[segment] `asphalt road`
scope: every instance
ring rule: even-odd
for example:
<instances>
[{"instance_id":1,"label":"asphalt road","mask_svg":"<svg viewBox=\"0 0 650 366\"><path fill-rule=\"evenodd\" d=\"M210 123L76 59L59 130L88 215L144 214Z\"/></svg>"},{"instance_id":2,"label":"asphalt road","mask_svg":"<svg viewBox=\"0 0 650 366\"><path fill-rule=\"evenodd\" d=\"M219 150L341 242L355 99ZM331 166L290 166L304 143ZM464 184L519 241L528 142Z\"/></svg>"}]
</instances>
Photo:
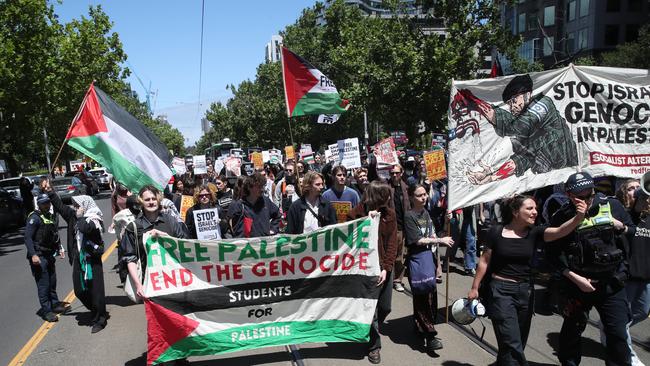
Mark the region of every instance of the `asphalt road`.
<instances>
[{"instance_id":1,"label":"asphalt road","mask_svg":"<svg viewBox=\"0 0 650 366\"><path fill-rule=\"evenodd\" d=\"M116 251L112 252L103 265L106 284L107 308L111 315L107 328L96 334L91 335L89 326L82 325L88 312L77 300L72 303L72 312L61 317L60 321L46 331L38 342L27 342L44 322L34 314L38 307L35 285L26 260L22 234L14 232L0 236L0 275L4 274L2 297L3 311L0 315L0 326L3 331L0 353L0 364L7 364L27 343L32 346L23 364L39 366L62 364L74 366L99 365L146 365L146 324L143 305L132 304L125 296L112 267L117 261ZM445 348L432 357L426 354L418 337L414 334L411 315L412 308L410 294L393 292L392 311L382 329L382 365L413 365L420 364L454 366L487 365L495 361L494 352L496 344L490 320L476 321L470 326L462 328L448 324L436 325ZM345 343L299 345L292 350L286 347L274 347L215 356L193 357L189 360L195 365L225 364L230 365L301 365L318 366L367 364L364 345ZM526 352L531 365L557 365L556 349L562 318L554 314L537 314L534 318ZM590 324L583 336L583 365L602 365L604 352L600 343L597 329ZM471 279L454 271L450 274L449 303L467 293ZM59 295L63 299L71 290L71 271L67 261L58 261ZM645 321L632 329L636 338L647 342L650 331L650 321ZM106 218L110 217L110 208L106 193L96 200ZM440 313L439 320L444 323L445 285L438 290ZM650 354L646 348L634 345L643 362L650 366ZM105 243L113 243L114 235L108 234L104 236ZM598 317L592 312L593 319Z\"/></svg>"}]
</instances>

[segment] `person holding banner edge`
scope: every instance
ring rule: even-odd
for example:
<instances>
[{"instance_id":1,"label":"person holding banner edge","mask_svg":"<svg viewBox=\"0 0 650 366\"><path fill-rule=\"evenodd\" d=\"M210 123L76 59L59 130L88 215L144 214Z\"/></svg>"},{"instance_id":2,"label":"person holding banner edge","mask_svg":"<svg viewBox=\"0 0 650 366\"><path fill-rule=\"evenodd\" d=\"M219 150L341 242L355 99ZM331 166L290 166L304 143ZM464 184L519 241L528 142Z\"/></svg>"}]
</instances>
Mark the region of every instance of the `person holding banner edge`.
<instances>
[{"instance_id":1,"label":"person holding banner edge","mask_svg":"<svg viewBox=\"0 0 650 366\"><path fill-rule=\"evenodd\" d=\"M409 282L413 296L413 318L419 335L424 339L426 351L430 353L443 348L442 342L436 337L437 333L435 328L437 309L436 272L436 261L433 253L439 244L449 246L453 245L454 240L450 237L437 238L433 226L433 222L424 206L428 198L426 188L418 183L409 187L408 194L412 201L412 209L405 213L404 224L406 243L408 250L407 265L409 273Z\"/></svg>"},{"instance_id":2,"label":"person holding banner edge","mask_svg":"<svg viewBox=\"0 0 650 366\"><path fill-rule=\"evenodd\" d=\"M528 365L524 352L529 332L533 311L533 283L531 262L540 243L553 241L569 234L583 219L588 205L582 200L574 197L577 212L573 218L557 228L548 228L544 226L534 226L537 215L536 202L532 196L518 195L507 200L504 212L504 225L496 225L491 229L486 242L486 248L480 258L476 274L467 297L469 301L479 297L479 287L481 287L482 296L487 306L488 314L492 321L498 346L497 365Z\"/></svg>"}]
</instances>

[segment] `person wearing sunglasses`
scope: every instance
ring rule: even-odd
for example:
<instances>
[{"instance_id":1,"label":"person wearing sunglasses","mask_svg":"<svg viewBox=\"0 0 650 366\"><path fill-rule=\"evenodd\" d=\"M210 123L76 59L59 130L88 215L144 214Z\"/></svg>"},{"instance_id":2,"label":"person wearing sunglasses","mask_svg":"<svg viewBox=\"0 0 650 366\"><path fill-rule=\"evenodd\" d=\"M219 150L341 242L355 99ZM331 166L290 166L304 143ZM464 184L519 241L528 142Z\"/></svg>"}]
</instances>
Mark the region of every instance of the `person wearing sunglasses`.
<instances>
[{"instance_id":1,"label":"person wearing sunglasses","mask_svg":"<svg viewBox=\"0 0 650 366\"><path fill-rule=\"evenodd\" d=\"M628 276L624 233L634 233L635 228L630 217L621 203L617 200L594 192L595 185L590 173L581 172L570 175L565 184L565 189L570 200L552 216L550 226L559 227L575 215L577 206L572 202L578 199L586 202L588 208L584 219L572 233L546 246L550 259L562 275L562 289L564 302L561 306L564 321L560 332L558 356L562 365L579 365L581 357L581 335L585 328L591 308L595 307L603 324L606 337L606 365L631 365L631 352L627 342L628 333L627 326L631 319L628 301L624 287L624 283Z\"/></svg>"},{"instance_id":2,"label":"person wearing sunglasses","mask_svg":"<svg viewBox=\"0 0 650 366\"><path fill-rule=\"evenodd\" d=\"M193 206L187 210L185 221L190 239L197 239L197 233L196 224L194 216L194 211L217 208L220 221L220 228L222 235L228 227L227 221L224 220L225 212L217 203L216 194L207 184L201 186L195 190L194 199L194 206Z\"/></svg>"}]
</instances>

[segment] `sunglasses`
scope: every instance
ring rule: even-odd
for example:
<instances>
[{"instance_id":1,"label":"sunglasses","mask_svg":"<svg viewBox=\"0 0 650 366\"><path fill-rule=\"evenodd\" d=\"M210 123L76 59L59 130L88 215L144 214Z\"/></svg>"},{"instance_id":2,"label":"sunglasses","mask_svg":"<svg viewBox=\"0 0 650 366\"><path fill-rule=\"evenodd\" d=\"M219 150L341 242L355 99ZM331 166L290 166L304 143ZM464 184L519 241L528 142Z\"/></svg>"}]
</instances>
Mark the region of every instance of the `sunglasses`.
<instances>
[{"instance_id":1,"label":"sunglasses","mask_svg":"<svg viewBox=\"0 0 650 366\"><path fill-rule=\"evenodd\" d=\"M594 196L594 192L591 192L586 195L580 196L575 195L577 196L575 197L582 200L587 200L593 197Z\"/></svg>"},{"instance_id":2,"label":"sunglasses","mask_svg":"<svg viewBox=\"0 0 650 366\"><path fill-rule=\"evenodd\" d=\"M403 173L401 172L390 172L390 175L400 175Z\"/></svg>"},{"instance_id":3,"label":"sunglasses","mask_svg":"<svg viewBox=\"0 0 650 366\"><path fill-rule=\"evenodd\" d=\"M211 194L201 194L197 197L202 198L210 198Z\"/></svg>"}]
</instances>

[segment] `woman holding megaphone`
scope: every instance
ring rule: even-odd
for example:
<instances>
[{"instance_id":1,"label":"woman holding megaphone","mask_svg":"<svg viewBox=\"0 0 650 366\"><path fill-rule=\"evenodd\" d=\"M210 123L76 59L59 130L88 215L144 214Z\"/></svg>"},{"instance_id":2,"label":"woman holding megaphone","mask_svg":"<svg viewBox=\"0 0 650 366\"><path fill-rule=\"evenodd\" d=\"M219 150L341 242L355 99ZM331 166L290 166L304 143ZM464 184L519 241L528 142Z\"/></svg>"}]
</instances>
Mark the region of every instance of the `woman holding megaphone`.
<instances>
[{"instance_id":1,"label":"woman holding megaphone","mask_svg":"<svg viewBox=\"0 0 650 366\"><path fill-rule=\"evenodd\" d=\"M537 212L536 203L532 196L518 195L504 202L504 225L494 225L487 238L486 248L480 259L475 277L468 295L468 300L479 298L479 286L489 316L492 321L498 346L497 365L527 365L524 349L526 344L533 312L533 288L531 265L537 248L544 242L554 241L571 233L584 218L588 206L582 199L573 198L577 213L573 219L556 228L548 228L544 226L536 226Z\"/></svg>"}]
</instances>

